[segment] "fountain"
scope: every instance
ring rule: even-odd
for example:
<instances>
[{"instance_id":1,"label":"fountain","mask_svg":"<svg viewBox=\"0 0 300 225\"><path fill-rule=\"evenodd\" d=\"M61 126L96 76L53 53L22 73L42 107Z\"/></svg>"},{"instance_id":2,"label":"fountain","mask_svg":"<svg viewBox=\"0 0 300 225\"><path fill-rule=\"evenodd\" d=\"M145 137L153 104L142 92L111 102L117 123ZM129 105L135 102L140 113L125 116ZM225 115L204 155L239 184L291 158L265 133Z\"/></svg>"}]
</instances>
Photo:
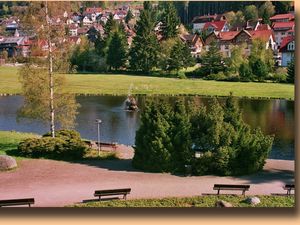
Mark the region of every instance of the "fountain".
<instances>
[{"instance_id":1,"label":"fountain","mask_svg":"<svg viewBox=\"0 0 300 225\"><path fill-rule=\"evenodd\" d=\"M125 101L125 110L128 111L137 111L138 109L137 102L133 96L132 97L131 91L133 87L132 83L129 88L127 99Z\"/></svg>"}]
</instances>

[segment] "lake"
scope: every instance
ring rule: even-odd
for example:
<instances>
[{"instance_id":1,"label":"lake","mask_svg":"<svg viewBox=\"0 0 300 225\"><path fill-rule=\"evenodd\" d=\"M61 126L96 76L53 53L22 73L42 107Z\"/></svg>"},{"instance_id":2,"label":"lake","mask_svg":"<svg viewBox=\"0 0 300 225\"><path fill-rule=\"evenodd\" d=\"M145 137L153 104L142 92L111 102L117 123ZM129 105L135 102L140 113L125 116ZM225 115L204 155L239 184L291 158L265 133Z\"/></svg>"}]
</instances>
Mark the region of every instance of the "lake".
<instances>
[{"instance_id":1,"label":"lake","mask_svg":"<svg viewBox=\"0 0 300 225\"><path fill-rule=\"evenodd\" d=\"M97 125L94 121L101 118L102 122L100 127L101 141L108 142L116 142L127 145L134 145L135 133L140 124L140 112L128 112L124 111L124 102L127 96L77 96L77 100L80 104L79 113L76 120L76 130L80 132L81 136L84 138L95 140L97 139ZM275 134L275 140L269 158L276 159L283 159L292 160L295 158L294 153L294 101L282 100L270 100L238 99L238 102L242 110L244 120L252 127L260 127L265 134ZM42 134L49 130L49 126L39 121L24 119L17 121L17 111L23 104L23 96L6 96L0 98L0 130L12 130L24 132L30 132ZM192 97L183 97L186 101L194 99L197 104L206 104L212 99L205 97ZM147 97L138 95L137 99L140 110L142 111ZM163 97L172 103L179 97Z\"/></svg>"}]
</instances>

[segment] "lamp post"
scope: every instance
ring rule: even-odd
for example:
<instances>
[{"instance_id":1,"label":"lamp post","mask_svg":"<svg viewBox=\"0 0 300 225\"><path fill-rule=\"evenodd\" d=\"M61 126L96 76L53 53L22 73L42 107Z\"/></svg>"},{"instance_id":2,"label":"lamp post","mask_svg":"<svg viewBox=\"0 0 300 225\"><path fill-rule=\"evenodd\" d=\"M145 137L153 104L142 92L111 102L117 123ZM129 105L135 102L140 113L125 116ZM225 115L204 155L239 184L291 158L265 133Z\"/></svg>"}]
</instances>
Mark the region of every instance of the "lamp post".
<instances>
[{"instance_id":1,"label":"lamp post","mask_svg":"<svg viewBox=\"0 0 300 225\"><path fill-rule=\"evenodd\" d=\"M97 137L98 143L98 156L100 156L101 145L100 142L100 123L103 122L99 119L96 119L97 126L98 132L97 133L98 139Z\"/></svg>"}]
</instances>

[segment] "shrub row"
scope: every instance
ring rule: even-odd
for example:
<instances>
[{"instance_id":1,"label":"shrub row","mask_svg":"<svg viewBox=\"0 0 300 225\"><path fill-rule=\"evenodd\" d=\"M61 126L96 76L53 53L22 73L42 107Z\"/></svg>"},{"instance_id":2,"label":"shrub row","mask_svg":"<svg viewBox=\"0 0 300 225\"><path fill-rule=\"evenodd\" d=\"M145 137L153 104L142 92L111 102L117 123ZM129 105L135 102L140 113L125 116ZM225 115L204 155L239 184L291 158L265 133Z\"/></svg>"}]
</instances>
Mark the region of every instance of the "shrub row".
<instances>
[{"instance_id":1,"label":"shrub row","mask_svg":"<svg viewBox=\"0 0 300 225\"><path fill-rule=\"evenodd\" d=\"M56 132L56 138L49 137L52 136L48 133L41 138L31 138L23 140L18 146L18 150L21 155L26 157L39 158L61 159L68 160L82 159L88 149L85 143L81 139L79 133L75 131L61 130Z\"/></svg>"}]
</instances>

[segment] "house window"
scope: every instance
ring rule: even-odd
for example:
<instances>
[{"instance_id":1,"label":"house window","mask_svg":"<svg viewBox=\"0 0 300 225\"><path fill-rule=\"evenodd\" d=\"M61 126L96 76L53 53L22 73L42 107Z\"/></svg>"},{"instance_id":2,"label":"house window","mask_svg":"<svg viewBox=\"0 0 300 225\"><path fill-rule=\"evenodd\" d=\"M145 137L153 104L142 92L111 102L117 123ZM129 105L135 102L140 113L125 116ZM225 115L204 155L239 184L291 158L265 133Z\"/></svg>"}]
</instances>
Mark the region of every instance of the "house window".
<instances>
[{"instance_id":1,"label":"house window","mask_svg":"<svg viewBox=\"0 0 300 225\"><path fill-rule=\"evenodd\" d=\"M229 49L229 45L225 45L225 49L228 50Z\"/></svg>"},{"instance_id":2,"label":"house window","mask_svg":"<svg viewBox=\"0 0 300 225\"><path fill-rule=\"evenodd\" d=\"M285 35L285 32L282 32L281 35Z\"/></svg>"}]
</instances>

